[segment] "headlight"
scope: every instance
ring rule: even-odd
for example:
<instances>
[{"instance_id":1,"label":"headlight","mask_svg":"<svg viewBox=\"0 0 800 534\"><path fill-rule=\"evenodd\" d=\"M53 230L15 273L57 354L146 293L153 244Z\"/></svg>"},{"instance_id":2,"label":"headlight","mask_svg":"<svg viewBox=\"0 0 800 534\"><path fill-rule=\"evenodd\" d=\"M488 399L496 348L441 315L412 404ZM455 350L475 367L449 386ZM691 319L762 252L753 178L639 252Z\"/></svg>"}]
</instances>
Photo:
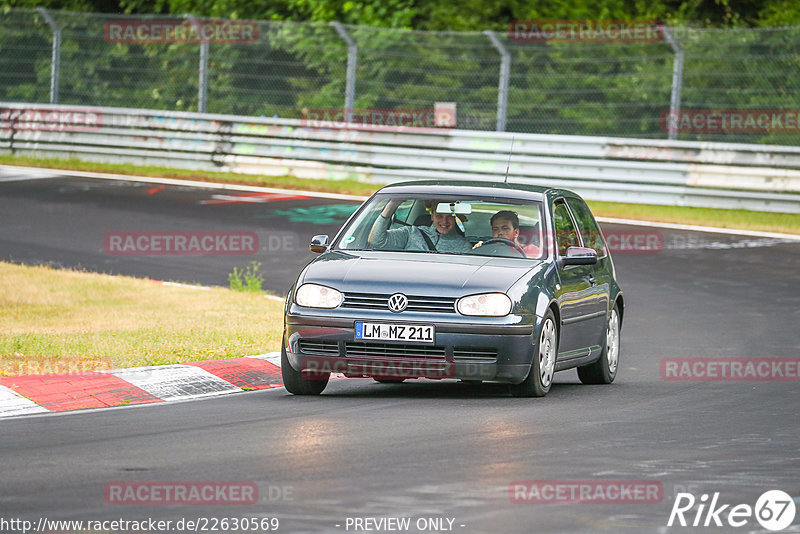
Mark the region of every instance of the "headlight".
<instances>
[{"instance_id":1,"label":"headlight","mask_svg":"<svg viewBox=\"0 0 800 534\"><path fill-rule=\"evenodd\" d=\"M463 315L472 316L504 316L510 313L512 306L510 298L506 295L502 293L487 293L464 297L459 300L457 304L457 311Z\"/></svg>"},{"instance_id":2,"label":"headlight","mask_svg":"<svg viewBox=\"0 0 800 534\"><path fill-rule=\"evenodd\" d=\"M342 293L334 289L316 284L308 283L303 285L295 292L295 302L301 306L315 308L335 308L341 304L343 300Z\"/></svg>"}]
</instances>

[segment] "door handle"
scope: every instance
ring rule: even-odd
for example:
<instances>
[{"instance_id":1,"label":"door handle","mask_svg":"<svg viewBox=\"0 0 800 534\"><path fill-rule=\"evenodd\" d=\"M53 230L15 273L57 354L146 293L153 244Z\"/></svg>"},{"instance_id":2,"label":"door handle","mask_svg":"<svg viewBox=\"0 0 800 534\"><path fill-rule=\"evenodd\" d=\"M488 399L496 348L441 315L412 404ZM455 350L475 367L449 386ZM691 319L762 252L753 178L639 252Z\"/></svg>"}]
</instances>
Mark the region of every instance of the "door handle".
<instances>
[{"instance_id":1,"label":"door handle","mask_svg":"<svg viewBox=\"0 0 800 534\"><path fill-rule=\"evenodd\" d=\"M596 284L596 280L594 276L593 275L589 275L587 278L587 279L592 286L595 286Z\"/></svg>"}]
</instances>

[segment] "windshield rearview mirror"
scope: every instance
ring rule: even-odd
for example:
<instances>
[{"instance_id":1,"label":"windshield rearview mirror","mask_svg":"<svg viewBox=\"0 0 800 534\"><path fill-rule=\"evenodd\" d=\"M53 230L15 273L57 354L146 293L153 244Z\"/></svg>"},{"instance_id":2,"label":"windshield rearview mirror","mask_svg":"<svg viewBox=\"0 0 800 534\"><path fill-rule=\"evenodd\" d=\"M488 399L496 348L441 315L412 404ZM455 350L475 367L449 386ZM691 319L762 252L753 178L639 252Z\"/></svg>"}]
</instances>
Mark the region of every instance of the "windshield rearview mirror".
<instances>
[{"instance_id":1,"label":"windshield rearview mirror","mask_svg":"<svg viewBox=\"0 0 800 534\"><path fill-rule=\"evenodd\" d=\"M452 202L453 203L442 202L437 204L436 212L440 214L461 215L469 215L472 211L472 205L468 203Z\"/></svg>"}]
</instances>

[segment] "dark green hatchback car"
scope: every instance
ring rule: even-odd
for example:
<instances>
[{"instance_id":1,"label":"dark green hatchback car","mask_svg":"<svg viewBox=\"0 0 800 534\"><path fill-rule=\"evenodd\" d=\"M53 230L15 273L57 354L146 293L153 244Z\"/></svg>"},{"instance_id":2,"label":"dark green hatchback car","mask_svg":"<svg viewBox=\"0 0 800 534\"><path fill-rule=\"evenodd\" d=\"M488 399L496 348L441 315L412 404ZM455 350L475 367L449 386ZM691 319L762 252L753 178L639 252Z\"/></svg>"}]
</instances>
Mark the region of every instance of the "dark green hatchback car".
<instances>
[{"instance_id":1,"label":"dark green hatchback car","mask_svg":"<svg viewBox=\"0 0 800 534\"><path fill-rule=\"evenodd\" d=\"M286 389L295 394L320 394L334 372L350 377L370 377L381 382L400 382L407 379L425 378L504 382L514 396L544 396L551 388L554 372L576 367L582 383L611 384L618 372L624 301L605 240L586 203L571 191L524 185L448 182L414 182L386 186L363 203L331 241L325 235L312 238L311 250L321 255L304 267L290 291L286 303L281 366Z\"/></svg>"}]
</instances>

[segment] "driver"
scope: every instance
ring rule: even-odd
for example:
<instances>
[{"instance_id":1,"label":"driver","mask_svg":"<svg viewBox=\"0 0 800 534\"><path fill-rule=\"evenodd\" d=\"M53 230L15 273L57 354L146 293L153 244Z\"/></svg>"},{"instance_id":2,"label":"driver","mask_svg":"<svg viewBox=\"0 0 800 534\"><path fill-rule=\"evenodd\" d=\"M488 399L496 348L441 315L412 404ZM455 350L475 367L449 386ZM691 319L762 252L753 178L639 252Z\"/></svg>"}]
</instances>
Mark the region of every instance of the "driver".
<instances>
[{"instance_id":1,"label":"driver","mask_svg":"<svg viewBox=\"0 0 800 534\"><path fill-rule=\"evenodd\" d=\"M498 239L505 239L513 242L520 246L527 257L531 257L538 258L540 254L540 248L533 243L525 245L519 242L519 218L516 212L508 210L501 210L494 214L490 220L493 238ZM479 247L483 245L483 241L479 241L475 246L475 248Z\"/></svg>"},{"instance_id":2,"label":"driver","mask_svg":"<svg viewBox=\"0 0 800 534\"><path fill-rule=\"evenodd\" d=\"M431 226L406 226L389 230L391 219L397 208L404 200L390 200L386 205L373 225L369 238L369 244L378 249L401 250L412 250L450 252L468 252L472 249L472 245L457 229L455 217L450 214L436 212L437 202L430 202L431 222Z\"/></svg>"}]
</instances>

